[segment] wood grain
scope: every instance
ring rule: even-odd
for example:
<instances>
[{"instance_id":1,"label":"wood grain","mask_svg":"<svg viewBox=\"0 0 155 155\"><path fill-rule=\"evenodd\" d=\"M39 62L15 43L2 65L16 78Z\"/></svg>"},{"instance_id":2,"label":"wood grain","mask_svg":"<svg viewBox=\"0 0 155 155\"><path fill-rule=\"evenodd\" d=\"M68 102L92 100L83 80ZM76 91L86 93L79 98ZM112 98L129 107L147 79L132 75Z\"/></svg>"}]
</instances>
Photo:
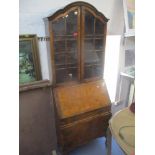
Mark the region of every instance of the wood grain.
<instances>
[{"instance_id":1,"label":"wood grain","mask_svg":"<svg viewBox=\"0 0 155 155\"><path fill-rule=\"evenodd\" d=\"M90 111L104 107L108 106L110 102L109 96L107 91L106 86L104 81L94 81L92 82L79 84L71 86L62 87L58 87L53 90L56 91L57 100L59 104L60 117L63 118L70 117L74 115L82 114L82 113Z\"/></svg>"},{"instance_id":2,"label":"wood grain","mask_svg":"<svg viewBox=\"0 0 155 155\"><path fill-rule=\"evenodd\" d=\"M62 86L54 88L54 97L57 115L57 130L58 144L62 153L66 154L75 148L84 144L95 138L103 136L106 136L106 131L108 127L108 122L111 116L111 106L109 97L106 86L104 80L100 80L98 81L97 81L82 83L66 86Z\"/></svg>"}]
</instances>

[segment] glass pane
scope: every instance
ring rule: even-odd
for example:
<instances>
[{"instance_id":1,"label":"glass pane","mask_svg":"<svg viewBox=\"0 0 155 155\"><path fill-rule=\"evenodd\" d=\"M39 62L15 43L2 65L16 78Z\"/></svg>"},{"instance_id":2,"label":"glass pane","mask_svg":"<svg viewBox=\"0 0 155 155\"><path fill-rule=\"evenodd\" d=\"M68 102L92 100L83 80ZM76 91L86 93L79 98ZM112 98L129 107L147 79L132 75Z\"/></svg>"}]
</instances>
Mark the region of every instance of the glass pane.
<instances>
[{"instance_id":1,"label":"glass pane","mask_svg":"<svg viewBox=\"0 0 155 155\"><path fill-rule=\"evenodd\" d=\"M74 32L75 34L77 31L77 16L78 12L76 9L75 11L71 11L70 13L66 15L66 32L67 36L69 34L74 34L75 36Z\"/></svg>"},{"instance_id":2,"label":"glass pane","mask_svg":"<svg viewBox=\"0 0 155 155\"><path fill-rule=\"evenodd\" d=\"M67 79L68 81L77 80L78 75L76 74L78 73L77 68L69 68L68 71L68 78Z\"/></svg>"},{"instance_id":3,"label":"glass pane","mask_svg":"<svg viewBox=\"0 0 155 155\"><path fill-rule=\"evenodd\" d=\"M85 51L85 55L84 60L85 61L84 66L84 78L88 78L102 76L103 72L102 67L101 67L103 63L103 52L101 51Z\"/></svg>"},{"instance_id":4,"label":"glass pane","mask_svg":"<svg viewBox=\"0 0 155 155\"><path fill-rule=\"evenodd\" d=\"M56 64L55 66L56 70L59 69L66 69L66 64Z\"/></svg>"},{"instance_id":5,"label":"glass pane","mask_svg":"<svg viewBox=\"0 0 155 155\"><path fill-rule=\"evenodd\" d=\"M70 52L77 52L77 40L68 40L67 43L67 51Z\"/></svg>"},{"instance_id":6,"label":"glass pane","mask_svg":"<svg viewBox=\"0 0 155 155\"><path fill-rule=\"evenodd\" d=\"M98 53L94 51L91 52L89 51L85 51L85 57L84 55L85 64L90 64L99 63L101 58L100 55L96 54Z\"/></svg>"},{"instance_id":7,"label":"glass pane","mask_svg":"<svg viewBox=\"0 0 155 155\"><path fill-rule=\"evenodd\" d=\"M98 61L101 65L103 62L103 52L101 51L97 51L95 52L98 58Z\"/></svg>"},{"instance_id":8,"label":"glass pane","mask_svg":"<svg viewBox=\"0 0 155 155\"><path fill-rule=\"evenodd\" d=\"M64 35L65 33L65 18L62 17L52 23L52 25L54 36L60 35Z\"/></svg>"},{"instance_id":9,"label":"glass pane","mask_svg":"<svg viewBox=\"0 0 155 155\"><path fill-rule=\"evenodd\" d=\"M103 52L99 51L94 52L96 51L88 52L90 51L86 52L85 51L85 56L84 61L85 59L85 65L91 65L98 64L102 64L103 60Z\"/></svg>"},{"instance_id":10,"label":"glass pane","mask_svg":"<svg viewBox=\"0 0 155 155\"><path fill-rule=\"evenodd\" d=\"M77 75L78 71L77 73L77 68L72 68L64 69L66 68L62 69L57 69L56 72L56 82L60 83L63 82L68 82L73 80L77 80L78 75L77 77Z\"/></svg>"},{"instance_id":11,"label":"glass pane","mask_svg":"<svg viewBox=\"0 0 155 155\"><path fill-rule=\"evenodd\" d=\"M99 35L104 34L104 24L98 19L96 19L95 28L95 34L101 34Z\"/></svg>"},{"instance_id":12,"label":"glass pane","mask_svg":"<svg viewBox=\"0 0 155 155\"><path fill-rule=\"evenodd\" d=\"M55 63L56 65L60 65L65 64L66 60L65 62L65 54L56 54L55 57Z\"/></svg>"},{"instance_id":13,"label":"glass pane","mask_svg":"<svg viewBox=\"0 0 155 155\"><path fill-rule=\"evenodd\" d=\"M54 44L54 49L55 53L58 53L65 52L65 40L61 40L59 41L55 41Z\"/></svg>"},{"instance_id":14,"label":"glass pane","mask_svg":"<svg viewBox=\"0 0 155 155\"><path fill-rule=\"evenodd\" d=\"M74 53L68 53L67 56L67 63L72 64L78 63L77 62L77 53L76 52Z\"/></svg>"},{"instance_id":15,"label":"glass pane","mask_svg":"<svg viewBox=\"0 0 155 155\"><path fill-rule=\"evenodd\" d=\"M95 50L103 50L103 39L96 39L95 42Z\"/></svg>"},{"instance_id":16,"label":"glass pane","mask_svg":"<svg viewBox=\"0 0 155 155\"><path fill-rule=\"evenodd\" d=\"M56 82L59 83L66 81L67 74L67 70L65 69L60 69L56 70Z\"/></svg>"},{"instance_id":17,"label":"glass pane","mask_svg":"<svg viewBox=\"0 0 155 155\"><path fill-rule=\"evenodd\" d=\"M90 35L94 34L94 23L95 19L93 15L87 11L85 13L85 35Z\"/></svg>"},{"instance_id":18,"label":"glass pane","mask_svg":"<svg viewBox=\"0 0 155 155\"><path fill-rule=\"evenodd\" d=\"M98 77L102 77L103 75L102 76L103 72L102 67L99 65L96 65L92 66L85 66L84 70L85 68L85 73L84 78Z\"/></svg>"},{"instance_id":19,"label":"glass pane","mask_svg":"<svg viewBox=\"0 0 155 155\"><path fill-rule=\"evenodd\" d=\"M84 78L88 78L92 77L92 66L85 66L84 71L85 75L84 73Z\"/></svg>"},{"instance_id":20,"label":"glass pane","mask_svg":"<svg viewBox=\"0 0 155 155\"><path fill-rule=\"evenodd\" d=\"M68 68L78 68L77 64L78 65L77 63L69 63L67 64Z\"/></svg>"},{"instance_id":21,"label":"glass pane","mask_svg":"<svg viewBox=\"0 0 155 155\"><path fill-rule=\"evenodd\" d=\"M85 39L85 41L84 45L85 51L92 50L94 50L94 39Z\"/></svg>"}]
</instances>

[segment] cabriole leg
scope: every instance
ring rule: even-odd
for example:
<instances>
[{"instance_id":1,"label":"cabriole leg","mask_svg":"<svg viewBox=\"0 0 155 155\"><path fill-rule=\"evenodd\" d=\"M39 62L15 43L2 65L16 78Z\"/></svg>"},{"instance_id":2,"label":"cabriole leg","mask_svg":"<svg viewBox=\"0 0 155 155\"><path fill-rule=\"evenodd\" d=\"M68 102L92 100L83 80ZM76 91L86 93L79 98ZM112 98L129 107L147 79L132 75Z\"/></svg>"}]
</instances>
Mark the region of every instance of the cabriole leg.
<instances>
[{"instance_id":1,"label":"cabriole leg","mask_svg":"<svg viewBox=\"0 0 155 155\"><path fill-rule=\"evenodd\" d=\"M107 155L111 155L111 144L112 138L110 128L108 127L106 135L106 143L105 141L106 145L106 153Z\"/></svg>"}]
</instances>

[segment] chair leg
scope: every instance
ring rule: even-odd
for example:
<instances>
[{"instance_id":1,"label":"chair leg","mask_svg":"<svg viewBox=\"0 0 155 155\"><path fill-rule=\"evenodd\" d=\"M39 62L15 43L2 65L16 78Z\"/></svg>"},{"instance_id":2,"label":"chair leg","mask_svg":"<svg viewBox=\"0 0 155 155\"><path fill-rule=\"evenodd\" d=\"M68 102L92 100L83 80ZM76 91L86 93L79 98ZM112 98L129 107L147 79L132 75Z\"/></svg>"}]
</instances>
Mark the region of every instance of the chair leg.
<instances>
[{"instance_id":1,"label":"chair leg","mask_svg":"<svg viewBox=\"0 0 155 155\"><path fill-rule=\"evenodd\" d=\"M107 155L111 155L111 145L112 137L110 129L108 127L106 135L106 153Z\"/></svg>"}]
</instances>

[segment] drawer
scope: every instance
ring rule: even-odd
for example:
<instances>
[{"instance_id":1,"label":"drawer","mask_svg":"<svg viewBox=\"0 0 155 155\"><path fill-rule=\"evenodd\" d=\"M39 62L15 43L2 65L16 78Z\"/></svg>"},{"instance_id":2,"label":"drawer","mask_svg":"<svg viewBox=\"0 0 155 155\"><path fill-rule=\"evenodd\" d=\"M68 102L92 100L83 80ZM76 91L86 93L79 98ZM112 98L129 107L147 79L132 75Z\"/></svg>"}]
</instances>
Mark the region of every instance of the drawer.
<instances>
[{"instance_id":1,"label":"drawer","mask_svg":"<svg viewBox=\"0 0 155 155\"><path fill-rule=\"evenodd\" d=\"M106 130L108 126L108 122L111 116L111 113L107 113L106 116L104 112L103 114L101 114L90 117L80 120L76 121L73 123L68 124L61 127L60 126L61 134L60 132L61 136L61 144L63 147L63 148L68 150L69 148L73 148L81 145L86 143L91 140L98 137L105 136L106 134Z\"/></svg>"}]
</instances>

